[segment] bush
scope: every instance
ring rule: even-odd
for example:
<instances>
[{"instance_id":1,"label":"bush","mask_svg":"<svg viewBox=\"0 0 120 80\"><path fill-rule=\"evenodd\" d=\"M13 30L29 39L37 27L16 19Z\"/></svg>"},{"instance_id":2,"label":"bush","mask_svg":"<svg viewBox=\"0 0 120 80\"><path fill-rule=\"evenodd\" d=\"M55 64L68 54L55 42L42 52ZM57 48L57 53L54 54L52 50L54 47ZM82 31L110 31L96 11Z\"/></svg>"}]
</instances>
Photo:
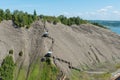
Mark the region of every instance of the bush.
<instances>
[{"instance_id":1,"label":"bush","mask_svg":"<svg viewBox=\"0 0 120 80\"><path fill-rule=\"evenodd\" d=\"M19 53L19 56L22 56L23 54L23 52L21 50Z\"/></svg>"},{"instance_id":2,"label":"bush","mask_svg":"<svg viewBox=\"0 0 120 80\"><path fill-rule=\"evenodd\" d=\"M9 50L9 54L13 54L13 50Z\"/></svg>"},{"instance_id":3,"label":"bush","mask_svg":"<svg viewBox=\"0 0 120 80\"><path fill-rule=\"evenodd\" d=\"M51 65L51 62L50 58L46 58L46 63L49 65Z\"/></svg>"},{"instance_id":4,"label":"bush","mask_svg":"<svg viewBox=\"0 0 120 80\"><path fill-rule=\"evenodd\" d=\"M26 29L29 29L30 27L30 25L28 25L27 24Z\"/></svg>"},{"instance_id":5,"label":"bush","mask_svg":"<svg viewBox=\"0 0 120 80\"><path fill-rule=\"evenodd\" d=\"M56 25L57 23L57 21L53 21L53 24Z\"/></svg>"}]
</instances>

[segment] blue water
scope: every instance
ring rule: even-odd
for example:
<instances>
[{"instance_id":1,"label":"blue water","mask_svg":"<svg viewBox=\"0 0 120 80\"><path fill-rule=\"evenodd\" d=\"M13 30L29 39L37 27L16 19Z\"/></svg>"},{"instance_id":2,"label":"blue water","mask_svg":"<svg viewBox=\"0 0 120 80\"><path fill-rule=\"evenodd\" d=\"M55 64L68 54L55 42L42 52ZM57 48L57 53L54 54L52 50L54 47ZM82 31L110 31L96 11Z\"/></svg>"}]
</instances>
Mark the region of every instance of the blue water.
<instances>
[{"instance_id":1,"label":"blue water","mask_svg":"<svg viewBox=\"0 0 120 80\"><path fill-rule=\"evenodd\" d=\"M120 26L118 27L108 26L108 27L111 31L116 33L119 34L120 34Z\"/></svg>"},{"instance_id":2,"label":"blue water","mask_svg":"<svg viewBox=\"0 0 120 80\"><path fill-rule=\"evenodd\" d=\"M111 21L107 20L109 21L105 20L90 20L90 22L96 22L104 26L108 27L111 31L116 33L120 35L120 21Z\"/></svg>"}]
</instances>

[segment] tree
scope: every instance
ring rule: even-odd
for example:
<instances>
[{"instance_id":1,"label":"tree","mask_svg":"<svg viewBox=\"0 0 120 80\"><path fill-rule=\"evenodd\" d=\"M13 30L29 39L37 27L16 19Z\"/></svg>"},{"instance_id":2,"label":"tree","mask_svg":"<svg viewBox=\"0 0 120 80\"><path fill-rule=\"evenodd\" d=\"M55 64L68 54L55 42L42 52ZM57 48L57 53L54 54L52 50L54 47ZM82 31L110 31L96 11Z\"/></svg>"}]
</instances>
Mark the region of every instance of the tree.
<instances>
[{"instance_id":1,"label":"tree","mask_svg":"<svg viewBox=\"0 0 120 80\"><path fill-rule=\"evenodd\" d=\"M0 23L4 18L4 12L1 8L0 11Z\"/></svg>"},{"instance_id":2,"label":"tree","mask_svg":"<svg viewBox=\"0 0 120 80\"><path fill-rule=\"evenodd\" d=\"M80 25L80 17L76 17L75 19L75 23L76 25Z\"/></svg>"},{"instance_id":3,"label":"tree","mask_svg":"<svg viewBox=\"0 0 120 80\"><path fill-rule=\"evenodd\" d=\"M12 56L6 56L1 65L0 70L0 75L2 79L3 80L13 80L13 75L15 67L15 66Z\"/></svg>"},{"instance_id":4,"label":"tree","mask_svg":"<svg viewBox=\"0 0 120 80\"><path fill-rule=\"evenodd\" d=\"M63 16L65 15L61 15L59 17L58 15L58 19L62 22L60 23L67 25L67 17Z\"/></svg>"},{"instance_id":5,"label":"tree","mask_svg":"<svg viewBox=\"0 0 120 80\"><path fill-rule=\"evenodd\" d=\"M36 10L34 10L34 16L37 16Z\"/></svg>"},{"instance_id":6,"label":"tree","mask_svg":"<svg viewBox=\"0 0 120 80\"><path fill-rule=\"evenodd\" d=\"M37 15L36 10L34 10L33 18L34 22L37 18Z\"/></svg>"},{"instance_id":7,"label":"tree","mask_svg":"<svg viewBox=\"0 0 120 80\"><path fill-rule=\"evenodd\" d=\"M70 19L68 19L67 24L69 27L70 25L71 27L72 23Z\"/></svg>"},{"instance_id":8,"label":"tree","mask_svg":"<svg viewBox=\"0 0 120 80\"><path fill-rule=\"evenodd\" d=\"M6 20L11 20L12 18L12 17L11 13L9 9L6 9L5 12L5 16Z\"/></svg>"}]
</instances>

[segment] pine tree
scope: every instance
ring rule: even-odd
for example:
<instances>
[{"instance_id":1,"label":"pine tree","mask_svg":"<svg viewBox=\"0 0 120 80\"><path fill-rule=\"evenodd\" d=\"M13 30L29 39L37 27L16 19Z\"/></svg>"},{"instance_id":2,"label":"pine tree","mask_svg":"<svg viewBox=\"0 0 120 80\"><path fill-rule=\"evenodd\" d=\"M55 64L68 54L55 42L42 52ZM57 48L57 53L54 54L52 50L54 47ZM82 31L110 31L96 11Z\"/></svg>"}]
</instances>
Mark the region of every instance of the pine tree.
<instances>
[{"instance_id":1,"label":"pine tree","mask_svg":"<svg viewBox=\"0 0 120 80\"><path fill-rule=\"evenodd\" d=\"M2 79L3 80L13 80L13 75L15 67L15 66L12 56L6 56L6 57L3 61L0 68L0 75Z\"/></svg>"}]
</instances>

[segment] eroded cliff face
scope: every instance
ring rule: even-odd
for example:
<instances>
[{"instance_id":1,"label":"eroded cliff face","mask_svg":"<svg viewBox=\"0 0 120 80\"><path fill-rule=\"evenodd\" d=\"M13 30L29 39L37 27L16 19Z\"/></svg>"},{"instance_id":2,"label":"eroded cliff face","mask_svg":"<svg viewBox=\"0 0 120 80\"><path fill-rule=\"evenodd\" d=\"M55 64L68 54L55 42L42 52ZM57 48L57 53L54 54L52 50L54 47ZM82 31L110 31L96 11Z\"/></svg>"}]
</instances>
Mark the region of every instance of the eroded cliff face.
<instances>
[{"instance_id":1,"label":"eroded cliff face","mask_svg":"<svg viewBox=\"0 0 120 80\"><path fill-rule=\"evenodd\" d=\"M50 36L55 39L55 43L53 46L53 52L52 56L56 57L57 58L65 60L71 63L71 65L82 70L86 68L90 68L92 69L96 67L100 67L97 65L102 63L107 66L107 65L116 63L120 61L120 36L114 33L109 30L100 28L92 25L90 24L83 24L79 26L74 25L69 27L59 23L57 25L49 24L51 23L46 23L46 28L47 28L49 32L49 36ZM31 29L20 28L16 28L12 22L13 21L2 21L0 24L0 63L1 63L5 56L9 54L9 50L13 50L14 52L13 56L15 61L18 66L19 67L23 66L26 69L26 75L28 75L27 73L29 73L29 69L32 63L33 63L37 60L35 59L39 59L45 55L48 51L51 45L51 41L49 39L41 37L44 32L44 29L43 24L41 21L37 21L32 24L30 28ZM55 62L58 66L61 69L65 72L67 73L71 70L67 67L69 67L69 65L63 62L56 59ZM21 57L19 56L19 52L22 51L23 51L23 56ZM106 67L106 68L110 67L111 66Z\"/></svg>"},{"instance_id":2,"label":"eroded cliff face","mask_svg":"<svg viewBox=\"0 0 120 80\"><path fill-rule=\"evenodd\" d=\"M25 68L25 74L28 75L31 65L39 58L40 58L40 55L44 54L41 52L45 50L43 48L42 50L43 43L42 45L43 41L43 40L41 36L42 36L44 28L43 30L43 24L39 21L40 22L36 21L36 22L32 24L30 29L21 28L17 28L13 23L11 20L9 21L2 21L0 24L0 63L2 63L3 59L9 54L9 50L13 50L13 57L16 64L18 68L16 71L16 76L20 75L19 74L19 72L21 68ZM19 56L19 52L23 51L23 55L21 56Z\"/></svg>"},{"instance_id":3,"label":"eroded cliff face","mask_svg":"<svg viewBox=\"0 0 120 80\"><path fill-rule=\"evenodd\" d=\"M72 65L76 67L81 69L90 68L94 70L97 66L98 67L97 70L100 70L101 65L104 66L102 70L106 68L106 69L113 68L112 66L115 63L119 62L120 58L120 36L114 33L109 30L101 28L98 27L90 24L83 24L79 26L76 26L74 25L70 27L60 24L55 25L49 24L47 24L47 27L49 31L50 35L51 36L55 39L55 43L54 48L53 55L67 61L71 62ZM57 61L59 66L65 71L67 72L70 70L66 67L69 65L62 63L64 62L58 62L60 61L56 60Z\"/></svg>"}]
</instances>

